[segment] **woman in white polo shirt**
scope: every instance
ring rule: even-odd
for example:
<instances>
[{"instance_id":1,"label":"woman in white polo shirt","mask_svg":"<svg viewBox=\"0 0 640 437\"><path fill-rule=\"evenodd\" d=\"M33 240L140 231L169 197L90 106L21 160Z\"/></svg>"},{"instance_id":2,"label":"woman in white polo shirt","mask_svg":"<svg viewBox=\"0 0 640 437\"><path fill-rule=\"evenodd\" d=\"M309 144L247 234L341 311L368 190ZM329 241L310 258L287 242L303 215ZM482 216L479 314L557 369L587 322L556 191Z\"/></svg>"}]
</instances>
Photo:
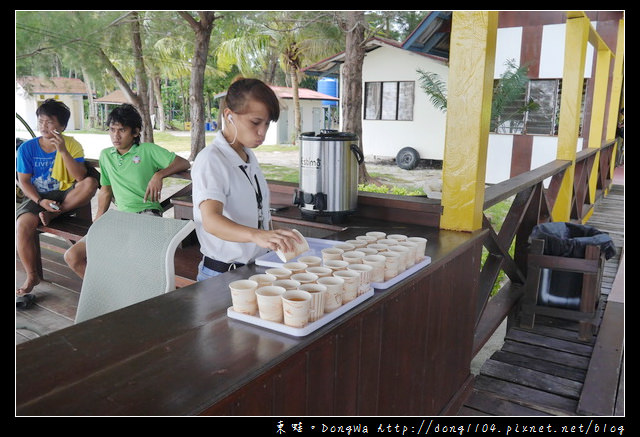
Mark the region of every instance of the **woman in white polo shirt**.
<instances>
[{"instance_id":1,"label":"woman in white polo shirt","mask_svg":"<svg viewBox=\"0 0 640 437\"><path fill-rule=\"evenodd\" d=\"M198 154L192 166L192 192L196 230L204 257L199 267L198 281L214 276L251 262L269 250L292 250L298 238L293 231L284 229L270 230L269 191L266 180L251 149L258 147L264 141L265 135L271 121L277 121L279 114L279 102L274 92L264 83L256 79L243 79L235 80L229 88L222 107L223 128L212 143Z\"/></svg>"}]
</instances>

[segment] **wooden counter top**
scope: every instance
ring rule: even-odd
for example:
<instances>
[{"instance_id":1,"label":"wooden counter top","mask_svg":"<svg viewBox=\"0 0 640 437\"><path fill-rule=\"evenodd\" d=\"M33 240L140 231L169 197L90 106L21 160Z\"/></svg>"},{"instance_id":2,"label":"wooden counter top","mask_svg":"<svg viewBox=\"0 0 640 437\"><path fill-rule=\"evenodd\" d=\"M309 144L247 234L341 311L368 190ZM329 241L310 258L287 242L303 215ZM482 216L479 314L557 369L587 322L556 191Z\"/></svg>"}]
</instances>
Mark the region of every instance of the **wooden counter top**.
<instances>
[{"instance_id":1,"label":"wooden counter top","mask_svg":"<svg viewBox=\"0 0 640 437\"><path fill-rule=\"evenodd\" d=\"M231 304L228 283L265 270L260 266L250 265L225 274L21 344L16 347L16 415L194 415L203 413L210 407L347 322L357 314L393 297L411 277L387 290L377 291L374 296L349 312L306 337L298 338L270 331L227 318L226 311ZM432 270L453 259L472 244L477 246L484 233L460 233L410 225L387 226L365 227L355 226L326 238L346 240L371 230L427 237L427 252L433 262L412 276L426 276Z\"/></svg>"}]
</instances>

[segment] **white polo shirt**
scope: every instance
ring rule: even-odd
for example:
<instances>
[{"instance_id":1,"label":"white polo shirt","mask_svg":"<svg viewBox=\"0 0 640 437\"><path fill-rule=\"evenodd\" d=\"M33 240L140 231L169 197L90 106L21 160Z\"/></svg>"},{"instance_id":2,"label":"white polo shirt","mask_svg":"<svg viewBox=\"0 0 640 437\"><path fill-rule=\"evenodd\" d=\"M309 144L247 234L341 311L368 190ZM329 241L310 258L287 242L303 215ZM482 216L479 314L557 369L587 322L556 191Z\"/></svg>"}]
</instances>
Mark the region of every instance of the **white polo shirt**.
<instances>
[{"instance_id":1,"label":"white polo shirt","mask_svg":"<svg viewBox=\"0 0 640 437\"><path fill-rule=\"evenodd\" d=\"M236 223L258 229L258 206L256 196L256 177L262 196L263 229L267 229L270 222L270 199L268 186L254 154L250 149L244 148L249 160L246 164L228 143L222 134L218 133L212 143L199 152L192 166L191 172L192 184L193 213L198 237L203 255L225 263L238 262L246 264L268 251L252 243L242 243L225 241L203 230L201 211L199 207L202 202L209 199L216 200L223 204L223 215ZM246 174L242 171L241 166L245 168Z\"/></svg>"}]
</instances>

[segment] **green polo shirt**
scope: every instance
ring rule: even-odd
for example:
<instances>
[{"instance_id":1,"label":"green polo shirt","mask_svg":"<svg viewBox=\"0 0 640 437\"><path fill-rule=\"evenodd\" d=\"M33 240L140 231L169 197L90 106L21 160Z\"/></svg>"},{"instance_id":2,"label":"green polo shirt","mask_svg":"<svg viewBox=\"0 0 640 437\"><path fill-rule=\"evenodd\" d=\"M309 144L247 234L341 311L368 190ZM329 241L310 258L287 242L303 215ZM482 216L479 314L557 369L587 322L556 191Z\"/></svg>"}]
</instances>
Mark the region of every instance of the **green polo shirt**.
<instances>
[{"instance_id":1,"label":"green polo shirt","mask_svg":"<svg viewBox=\"0 0 640 437\"><path fill-rule=\"evenodd\" d=\"M175 158L175 154L153 143L143 143L132 146L125 154L120 155L114 146L101 151L99 161L101 173L101 185L111 185L117 208L121 211L131 212L135 213L149 209L161 210L160 203L148 200L144 202L145 191L151 178L156 172L169 166Z\"/></svg>"}]
</instances>

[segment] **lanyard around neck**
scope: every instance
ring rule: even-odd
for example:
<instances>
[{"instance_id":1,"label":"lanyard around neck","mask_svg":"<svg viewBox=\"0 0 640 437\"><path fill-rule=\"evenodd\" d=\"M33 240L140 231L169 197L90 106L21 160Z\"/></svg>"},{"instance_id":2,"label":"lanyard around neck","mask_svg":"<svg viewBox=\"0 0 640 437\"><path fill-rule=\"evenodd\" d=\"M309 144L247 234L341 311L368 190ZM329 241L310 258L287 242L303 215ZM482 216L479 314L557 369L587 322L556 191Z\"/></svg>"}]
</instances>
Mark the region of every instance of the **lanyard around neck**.
<instances>
[{"instance_id":1,"label":"lanyard around neck","mask_svg":"<svg viewBox=\"0 0 640 437\"><path fill-rule=\"evenodd\" d=\"M262 217L263 219L262 206L263 198L260 185L257 178L257 175L254 174L254 178L256 183L254 187L254 185L246 170L247 165L240 165L239 167L243 172L254 190L256 196L256 200L258 208L259 219L258 224L259 228L263 228Z\"/></svg>"}]
</instances>

